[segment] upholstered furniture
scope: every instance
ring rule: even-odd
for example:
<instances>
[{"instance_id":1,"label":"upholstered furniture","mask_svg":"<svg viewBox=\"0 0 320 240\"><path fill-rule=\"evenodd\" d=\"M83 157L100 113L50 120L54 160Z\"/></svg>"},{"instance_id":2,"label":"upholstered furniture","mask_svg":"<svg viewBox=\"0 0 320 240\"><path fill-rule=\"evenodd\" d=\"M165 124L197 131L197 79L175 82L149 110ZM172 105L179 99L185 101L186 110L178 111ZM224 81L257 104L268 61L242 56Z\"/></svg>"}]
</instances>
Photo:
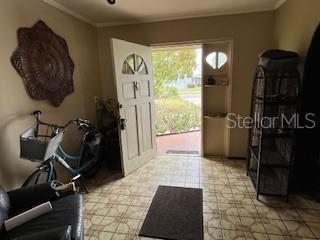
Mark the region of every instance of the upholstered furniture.
<instances>
[{"instance_id":1,"label":"upholstered furniture","mask_svg":"<svg viewBox=\"0 0 320 240\"><path fill-rule=\"evenodd\" d=\"M22 188L10 192L6 192L0 185L0 226L1 230L0 235L0 239L9 240L13 239L18 240L81 240L84 238L83 229L83 202L81 194L74 194L59 198L51 188L49 184L41 184L30 187ZM7 232L4 228L3 223L5 220L22 212L40 204L45 202L50 200L53 207L52 211L43 215Z\"/></svg>"}]
</instances>

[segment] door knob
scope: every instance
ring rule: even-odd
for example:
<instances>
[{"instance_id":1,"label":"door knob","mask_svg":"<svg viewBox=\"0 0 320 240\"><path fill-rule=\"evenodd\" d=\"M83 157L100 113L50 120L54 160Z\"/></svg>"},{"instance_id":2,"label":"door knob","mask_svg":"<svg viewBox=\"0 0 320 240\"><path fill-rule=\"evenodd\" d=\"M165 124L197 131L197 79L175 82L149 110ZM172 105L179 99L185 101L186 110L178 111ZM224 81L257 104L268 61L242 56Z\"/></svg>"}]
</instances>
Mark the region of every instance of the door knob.
<instances>
[{"instance_id":1,"label":"door knob","mask_svg":"<svg viewBox=\"0 0 320 240\"><path fill-rule=\"evenodd\" d=\"M121 118L120 121L120 128L121 130L125 130L127 125L127 120L123 118Z\"/></svg>"}]
</instances>

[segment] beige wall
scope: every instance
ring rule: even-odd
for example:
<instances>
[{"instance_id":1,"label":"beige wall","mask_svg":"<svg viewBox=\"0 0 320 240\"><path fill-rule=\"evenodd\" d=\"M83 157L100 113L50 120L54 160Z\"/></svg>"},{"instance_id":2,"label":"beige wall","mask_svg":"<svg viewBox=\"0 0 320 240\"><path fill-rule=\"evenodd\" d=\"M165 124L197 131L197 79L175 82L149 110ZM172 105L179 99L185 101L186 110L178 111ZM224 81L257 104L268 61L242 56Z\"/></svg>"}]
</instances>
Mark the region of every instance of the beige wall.
<instances>
[{"instance_id":1,"label":"beige wall","mask_svg":"<svg viewBox=\"0 0 320 240\"><path fill-rule=\"evenodd\" d=\"M117 38L146 45L163 43L213 39L230 38L234 40L233 63L233 77L231 111L246 116L249 114L250 104L251 87L258 54L272 46L273 36L274 12L258 12L260 13L243 14L227 16L221 16L181 20L153 23L138 24L122 26L107 27L98 29L99 47L102 81L103 90L105 95L109 97L114 97L113 77L109 43L109 38ZM230 149L229 156L242 157L246 156L247 148L247 131L243 129L233 129L230 134Z\"/></svg>"},{"instance_id":2,"label":"beige wall","mask_svg":"<svg viewBox=\"0 0 320 240\"><path fill-rule=\"evenodd\" d=\"M0 183L8 188L13 188L19 185L34 168L32 163L19 159L19 134L32 124L32 120L27 114L35 109L42 109L44 113L44 119L61 123L71 118L81 116L93 120L95 116L93 101L93 96L103 94L108 97L115 97L109 42L110 38L117 38L142 44L150 45L155 44L226 38L233 39L234 46L233 57L233 69L231 109L233 113L238 113L244 116L248 115L250 108L251 85L258 54L262 51L272 47L276 47L296 51L305 57L313 33L320 20L320 0L288 0L277 11L188 19L163 22L127 25L101 28L97 29L70 16L58 10L39 0L10 0L1 3L0 14L0 27L2 31L0 37L0 127ZM21 26L30 27L39 19L43 20L58 34L66 39L69 47L70 54L75 63L74 83L75 87L74 93L66 98L59 108L52 107L45 101L34 101L28 97L21 79L10 64L10 57L17 45L16 30ZM246 156L247 140L247 131L242 129L233 129L230 134L230 151L229 155L237 157ZM101 83L100 78L99 69L101 73Z\"/></svg>"},{"instance_id":3,"label":"beige wall","mask_svg":"<svg viewBox=\"0 0 320 240\"><path fill-rule=\"evenodd\" d=\"M276 10L275 15L275 46L279 48L298 52L302 57L306 56L313 34L317 26L320 22L320 0L287 0L280 8Z\"/></svg>"},{"instance_id":4,"label":"beige wall","mask_svg":"<svg viewBox=\"0 0 320 240\"><path fill-rule=\"evenodd\" d=\"M0 30L1 28L0 40L0 109L0 184L9 189L19 186L22 182L34 169L35 165L31 162L19 159L19 134L27 128L31 126L33 119L27 114L36 109L42 109L44 120L62 123L71 118L80 117L87 117L93 120L95 116L93 100L93 95L101 95L99 72L97 40L97 34L96 29L58 10L39 0L11 0L1 2L0 15ZM34 101L26 93L22 80L11 65L10 60L11 55L17 46L17 41L16 30L20 27L29 27L41 19L59 35L66 39L69 48L70 54L75 64L74 81L75 90L73 94L67 96L59 108L54 108L45 101Z\"/></svg>"}]
</instances>

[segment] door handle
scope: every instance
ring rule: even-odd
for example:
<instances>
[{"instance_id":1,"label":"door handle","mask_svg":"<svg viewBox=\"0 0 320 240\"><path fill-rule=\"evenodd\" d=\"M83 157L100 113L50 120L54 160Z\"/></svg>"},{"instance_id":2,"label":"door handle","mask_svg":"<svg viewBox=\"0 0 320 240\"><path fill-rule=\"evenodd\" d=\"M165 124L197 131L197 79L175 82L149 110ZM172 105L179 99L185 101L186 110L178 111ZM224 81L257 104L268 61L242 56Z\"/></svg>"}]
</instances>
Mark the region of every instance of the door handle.
<instances>
[{"instance_id":1,"label":"door handle","mask_svg":"<svg viewBox=\"0 0 320 240\"><path fill-rule=\"evenodd\" d=\"M136 80L134 83L134 87L135 91L138 91L139 89L139 84Z\"/></svg>"},{"instance_id":2,"label":"door handle","mask_svg":"<svg viewBox=\"0 0 320 240\"><path fill-rule=\"evenodd\" d=\"M123 118L121 118L120 121L120 128L121 130L125 130L127 125L127 120Z\"/></svg>"}]
</instances>

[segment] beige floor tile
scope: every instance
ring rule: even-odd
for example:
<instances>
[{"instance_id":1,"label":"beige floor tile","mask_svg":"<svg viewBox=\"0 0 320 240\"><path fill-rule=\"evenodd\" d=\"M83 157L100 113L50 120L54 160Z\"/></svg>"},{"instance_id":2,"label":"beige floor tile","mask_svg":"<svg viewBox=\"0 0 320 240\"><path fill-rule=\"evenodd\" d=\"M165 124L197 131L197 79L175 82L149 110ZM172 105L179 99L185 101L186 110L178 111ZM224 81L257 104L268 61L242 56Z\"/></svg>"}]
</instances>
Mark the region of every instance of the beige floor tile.
<instances>
[{"instance_id":1,"label":"beige floor tile","mask_svg":"<svg viewBox=\"0 0 320 240\"><path fill-rule=\"evenodd\" d=\"M121 218L117 217L115 217L105 216L101 222L100 224L101 228L102 231L111 232L115 232L117 229L120 223Z\"/></svg>"},{"instance_id":2,"label":"beige floor tile","mask_svg":"<svg viewBox=\"0 0 320 240\"><path fill-rule=\"evenodd\" d=\"M290 208L278 208L277 211L278 214L280 215L281 219L286 220L298 220L298 221L302 220L301 216L299 214L296 209Z\"/></svg>"},{"instance_id":3,"label":"beige floor tile","mask_svg":"<svg viewBox=\"0 0 320 240\"><path fill-rule=\"evenodd\" d=\"M215 192L226 193L230 193L231 195L232 191L232 188L230 186L226 185L215 185Z\"/></svg>"},{"instance_id":4,"label":"beige floor tile","mask_svg":"<svg viewBox=\"0 0 320 240\"><path fill-rule=\"evenodd\" d=\"M131 205L134 206L144 206L144 207L148 206L151 200L151 197L135 196L131 198L133 199L132 200Z\"/></svg>"},{"instance_id":5,"label":"beige floor tile","mask_svg":"<svg viewBox=\"0 0 320 240\"><path fill-rule=\"evenodd\" d=\"M292 195L288 204L281 199L261 196L258 201L250 179L246 175L246 161L227 160L220 158L207 159L198 157L174 156L158 156L142 167L125 178L121 178L119 174L99 172L97 176L89 181L88 185L90 193L84 195L84 216L85 240L124 239L144 240L155 239L139 237L138 232L142 225L152 199L159 185L198 188L203 188L204 239L234 240L232 239L285 240L320 239L320 204L315 202L309 195Z\"/></svg>"},{"instance_id":6,"label":"beige floor tile","mask_svg":"<svg viewBox=\"0 0 320 240\"><path fill-rule=\"evenodd\" d=\"M226 240L244 240L246 239L245 234L246 233L242 231L226 230L222 229L223 239Z\"/></svg>"},{"instance_id":7,"label":"beige floor tile","mask_svg":"<svg viewBox=\"0 0 320 240\"><path fill-rule=\"evenodd\" d=\"M94 211L94 206L98 203L86 201L84 203L84 214L93 215Z\"/></svg>"},{"instance_id":8,"label":"beige floor tile","mask_svg":"<svg viewBox=\"0 0 320 240\"><path fill-rule=\"evenodd\" d=\"M320 212L318 210L304 209L299 209L298 212L304 221L309 222L316 222L320 223Z\"/></svg>"},{"instance_id":9,"label":"beige floor tile","mask_svg":"<svg viewBox=\"0 0 320 240\"><path fill-rule=\"evenodd\" d=\"M129 235L125 234L115 233L112 238L112 240L134 240L136 237L133 235Z\"/></svg>"},{"instance_id":10,"label":"beige floor tile","mask_svg":"<svg viewBox=\"0 0 320 240\"><path fill-rule=\"evenodd\" d=\"M222 215L228 215L235 216L239 216L238 210L235 204L223 203L218 203L219 214Z\"/></svg>"},{"instance_id":11,"label":"beige floor tile","mask_svg":"<svg viewBox=\"0 0 320 240\"><path fill-rule=\"evenodd\" d=\"M244 186L232 186L232 193L235 194L244 194L248 193L248 189Z\"/></svg>"},{"instance_id":12,"label":"beige floor tile","mask_svg":"<svg viewBox=\"0 0 320 240\"><path fill-rule=\"evenodd\" d=\"M260 216L256 208L256 206L252 205L240 205L238 204L236 205L240 216L247 217L251 217L256 218Z\"/></svg>"},{"instance_id":13,"label":"beige floor tile","mask_svg":"<svg viewBox=\"0 0 320 240\"><path fill-rule=\"evenodd\" d=\"M218 207L218 203L214 202L203 202L203 212L206 213L210 213L215 214L219 213Z\"/></svg>"},{"instance_id":14,"label":"beige floor tile","mask_svg":"<svg viewBox=\"0 0 320 240\"><path fill-rule=\"evenodd\" d=\"M298 237L307 237L311 238L315 236L313 234L307 225L305 223L296 221L286 221L285 219L284 223L286 226L291 236Z\"/></svg>"},{"instance_id":15,"label":"beige floor tile","mask_svg":"<svg viewBox=\"0 0 320 240\"><path fill-rule=\"evenodd\" d=\"M276 209L264 206L256 206L256 208L260 216L260 217L265 218L272 219L276 219L280 220L281 218L277 211L276 210Z\"/></svg>"},{"instance_id":16,"label":"beige floor tile","mask_svg":"<svg viewBox=\"0 0 320 240\"><path fill-rule=\"evenodd\" d=\"M234 216L222 215L220 219L221 223L221 227L222 229L233 230L238 230L242 231L243 229L243 227L239 216Z\"/></svg>"},{"instance_id":17,"label":"beige floor tile","mask_svg":"<svg viewBox=\"0 0 320 240\"><path fill-rule=\"evenodd\" d=\"M84 220L84 228L86 229L95 230L99 230L100 224L103 218L103 216L93 215L85 215Z\"/></svg>"},{"instance_id":18,"label":"beige floor tile","mask_svg":"<svg viewBox=\"0 0 320 240\"><path fill-rule=\"evenodd\" d=\"M290 235L287 229L282 220L270 219L262 219L265 229L268 234L273 234L286 235Z\"/></svg>"},{"instance_id":19,"label":"beige floor tile","mask_svg":"<svg viewBox=\"0 0 320 240\"><path fill-rule=\"evenodd\" d=\"M266 233L266 231L263 224L262 220L259 218L244 217L240 217L242 225L243 225L244 231L248 232L261 233Z\"/></svg>"},{"instance_id":20,"label":"beige floor tile","mask_svg":"<svg viewBox=\"0 0 320 240\"><path fill-rule=\"evenodd\" d=\"M268 236L270 240L292 240L291 236L276 235L270 234Z\"/></svg>"},{"instance_id":21,"label":"beige floor tile","mask_svg":"<svg viewBox=\"0 0 320 240\"><path fill-rule=\"evenodd\" d=\"M116 231L116 233L131 234L136 234L137 231L139 227L140 221L141 220L136 219L132 219L122 218L118 227Z\"/></svg>"},{"instance_id":22,"label":"beige floor tile","mask_svg":"<svg viewBox=\"0 0 320 240\"><path fill-rule=\"evenodd\" d=\"M86 201L89 202L99 203L103 202L103 200L102 202L103 198L100 194L99 196L99 193L96 193L92 192L94 193L89 193L86 197Z\"/></svg>"},{"instance_id":23,"label":"beige floor tile","mask_svg":"<svg viewBox=\"0 0 320 240\"><path fill-rule=\"evenodd\" d=\"M216 193L217 202L225 203L234 204L235 204L235 201L233 195L228 193Z\"/></svg>"},{"instance_id":24,"label":"beige floor tile","mask_svg":"<svg viewBox=\"0 0 320 240\"><path fill-rule=\"evenodd\" d=\"M123 216L124 218L141 219L142 219L142 218L145 214L147 210L148 209L144 207L134 206L129 206L127 210Z\"/></svg>"},{"instance_id":25,"label":"beige floor tile","mask_svg":"<svg viewBox=\"0 0 320 240\"><path fill-rule=\"evenodd\" d=\"M265 233L250 232L246 232L245 234L246 238L246 240L269 240L269 238L267 234Z\"/></svg>"},{"instance_id":26,"label":"beige floor tile","mask_svg":"<svg viewBox=\"0 0 320 240\"><path fill-rule=\"evenodd\" d=\"M204 227L215 228L221 228L221 219L220 215L216 214L206 213L204 213L203 221Z\"/></svg>"},{"instance_id":27,"label":"beige floor tile","mask_svg":"<svg viewBox=\"0 0 320 240\"><path fill-rule=\"evenodd\" d=\"M299 237L293 237L290 239L295 240L315 240L315 238L311 238ZM318 240L317 238L316 240Z\"/></svg>"},{"instance_id":28,"label":"beige floor tile","mask_svg":"<svg viewBox=\"0 0 320 240\"><path fill-rule=\"evenodd\" d=\"M222 230L219 228L205 228L204 233L204 240L222 240L223 238L222 234Z\"/></svg>"},{"instance_id":29,"label":"beige floor tile","mask_svg":"<svg viewBox=\"0 0 320 240\"><path fill-rule=\"evenodd\" d=\"M84 235L85 239L90 239L90 238L92 235L94 231L95 230L88 229L84 229Z\"/></svg>"},{"instance_id":30,"label":"beige floor tile","mask_svg":"<svg viewBox=\"0 0 320 240\"><path fill-rule=\"evenodd\" d=\"M254 205L252 198L247 195L243 195L235 194L233 195L234 199L234 201L238 206L238 204L245 205Z\"/></svg>"},{"instance_id":31,"label":"beige floor tile","mask_svg":"<svg viewBox=\"0 0 320 240\"><path fill-rule=\"evenodd\" d=\"M111 207L111 205L103 203L96 203L93 208L92 211L92 212L94 215L98 215L105 216L107 214Z\"/></svg>"},{"instance_id":32,"label":"beige floor tile","mask_svg":"<svg viewBox=\"0 0 320 240\"><path fill-rule=\"evenodd\" d=\"M204 192L203 195L203 201L206 202L217 202L217 198L216 193L210 192Z\"/></svg>"},{"instance_id":33,"label":"beige floor tile","mask_svg":"<svg viewBox=\"0 0 320 240\"><path fill-rule=\"evenodd\" d=\"M109 232L97 231L96 230L90 238L90 240L111 240L114 234L115 233Z\"/></svg>"},{"instance_id":34,"label":"beige floor tile","mask_svg":"<svg viewBox=\"0 0 320 240\"><path fill-rule=\"evenodd\" d=\"M307 224L307 225L310 229L316 238L320 239L320 224L318 223L310 222L305 223Z\"/></svg>"},{"instance_id":35,"label":"beige floor tile","mask_svg":"<svg viewBox=\"0 0 320 240\"><path fill-rule=\"evenodd\" d=\"M127 205L112 205L110 209L106 215L106 216L117 217L122 217L126 211L127 211L128 207Z\"/></svg>"}]
</instances>

